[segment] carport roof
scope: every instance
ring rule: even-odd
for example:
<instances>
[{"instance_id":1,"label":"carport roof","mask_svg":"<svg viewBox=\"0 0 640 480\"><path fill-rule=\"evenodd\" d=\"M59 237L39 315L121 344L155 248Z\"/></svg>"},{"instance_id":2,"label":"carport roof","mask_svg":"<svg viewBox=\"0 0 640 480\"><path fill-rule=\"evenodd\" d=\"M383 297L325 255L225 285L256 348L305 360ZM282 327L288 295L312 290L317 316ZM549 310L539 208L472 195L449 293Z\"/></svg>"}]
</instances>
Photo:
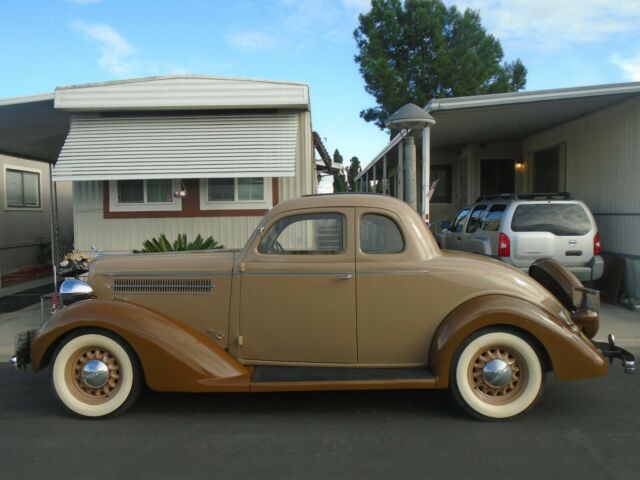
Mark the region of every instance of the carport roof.
<instances>
[{"instance_id":1,"label":"carport roof","mask_svg":"<svg viewBox=\"0 0 640 480\"><path fill-rule=\"evenodd\" d=\"M69 130L69 116L67 112L54 110L54 93L23 97L18 97L7 99L0 99L0 153L53 163L55 162Z\"/></svg>"},{"instance_id":2,"label":"carport roof","mask_svg":"<svg viewBox=\"0 0 640 480\"><path fill-rule=\"evenodd\" d=\"M148 111L236 110L267 110L282 109L309 110L309 100L308 85L296 82L199 75L170 75L166 76L140 78L58 87L55 92L38 95L0 99L0 153L55 163L69 131L70 112L127 111L133 112Z\"/></svg>"},{"instance_id":3,"label":"carport roof","mask_svg":"<svg viewBox=\"0 0 640 480\"><path fill-rule=\"evenodd\" d=\"M628 83L498 94L430 100L426 108L436 119L437 123L432 129L431 138L432 148L436 149L444 147L520 139L616 104L626 99L640 94L640 82Z\"/></svg>"},{"instance_id":4,"label":"carport roof","mask_svg":"<svg viewBox=\"0 0 640 480\"><path fill-rule=\"evenodd\" d=\"M434 151L460 147L475 143L487 143L522 139L526 137L611 106L632 97L640 95L640 82L625 83L498 94L482 95L431 100L425 108L436 119L436 123L431 129L431 147ZM391 140L357 177L358 180L379 160L387 153L393 154L393 147L407 134L403 131Z\"/></svg>"}]
</instances>

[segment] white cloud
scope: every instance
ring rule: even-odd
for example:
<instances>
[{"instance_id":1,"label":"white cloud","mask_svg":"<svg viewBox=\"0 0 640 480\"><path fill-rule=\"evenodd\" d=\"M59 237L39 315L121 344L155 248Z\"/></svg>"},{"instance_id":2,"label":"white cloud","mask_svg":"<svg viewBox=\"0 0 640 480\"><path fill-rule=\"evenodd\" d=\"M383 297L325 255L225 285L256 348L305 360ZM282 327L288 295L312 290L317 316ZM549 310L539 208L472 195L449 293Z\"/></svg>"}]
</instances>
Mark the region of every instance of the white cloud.
<instances>
[{"instance_id":1,"label":"white cloud","mask_svg":"<svg viewBox=\"0 0 640 480\"><path fill-rule=\"evenodd\" d=\"M614 3L600 0L459 0L452 1L448 0L448 4L454 4L462 10L468 7L479 11L483 22L487 29L504 43L524 46L529 50L542 50L557 49L578 44L588 44L598 42L613 36L637 31L640 20L640 2L636 0L618 0Z\"/></svg>"},{"instance_id":2,"label":"white cloud","mask_svg":"<svg viewBox=\"0 0 640 480\"><path fill-rule=\"evenodd\" d=\"M622 70L624 75L628 80L635 81L640 81L640 54L631 57L623 58L617 54L612 56L611 61Z\"/></svg>"},{"instance_id":3,"label":"white cloud","mask_svg":"<svg viewBox=\"0 0 640 480\"><path fill-rule=\"evenodd\" d=\"M103 1L101 0L68 0L72 3L74 3L80 5L86 5L91 4L100 3Z\"/></svg>"},{"instance_id":4,"label":"white cloud","mask_svg":"<svg viewBox=\"0 0 640 480\"><path fill-rule=\"evenodd\" d=\"M101 54L99 60L99 64L102 68L111 73L118 76L123 76L130 75L139 67L133 59L135 50L125 38L111 26L99 23L87 23L79 21L72 22L72 27L81 32L98 45Z\"/></svg>"},{"instance_id":5,"label":"white cloud","mask_svg":"<svg viewBox=\"0 0 640 480\"><path fill-rule=\"evenodd\" d=\"M252 30L248 30L244 31L237 31L229 33L226 37L227 42L232 46L241 50L256 52L257 51L266 51L274 49L279 45L279 41L272 35L262 31Z\"/></svg>"}]
</instances>

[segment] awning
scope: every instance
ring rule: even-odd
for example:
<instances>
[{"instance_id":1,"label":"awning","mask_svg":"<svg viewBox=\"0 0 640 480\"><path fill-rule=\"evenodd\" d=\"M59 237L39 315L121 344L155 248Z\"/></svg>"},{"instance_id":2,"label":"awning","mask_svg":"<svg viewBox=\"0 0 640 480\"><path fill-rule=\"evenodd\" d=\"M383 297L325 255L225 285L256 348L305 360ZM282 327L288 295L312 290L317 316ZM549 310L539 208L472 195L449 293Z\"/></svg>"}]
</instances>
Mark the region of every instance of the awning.
<instances>
[{"instance_id":1,"label":"awning","mask_svg":"<svg viewBox=\"0 0 640 480\"><path fill-rule=\"evenodd\" d=\"M174 178L267 177L294 176L298 117L294 114L191 115L126 115L116 114L86 115L80 114L72 118L71 127L54 169L54 181L63 181Z\"/></svg>"}]
</instances>

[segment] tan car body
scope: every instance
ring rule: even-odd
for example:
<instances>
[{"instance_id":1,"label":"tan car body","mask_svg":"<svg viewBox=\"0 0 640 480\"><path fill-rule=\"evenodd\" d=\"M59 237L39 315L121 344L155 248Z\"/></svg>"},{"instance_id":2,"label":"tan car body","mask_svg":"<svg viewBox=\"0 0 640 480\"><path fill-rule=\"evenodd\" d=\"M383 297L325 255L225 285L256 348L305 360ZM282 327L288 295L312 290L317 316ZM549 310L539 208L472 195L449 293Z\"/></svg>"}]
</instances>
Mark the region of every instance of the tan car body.
<instances>
[{"instance_id":1,"label":"tan car body","mask_svg":"<svg viewBox=\"0 0 640 480\"><path fill-rule=\"evenodd\" d=\"M451 361L458 346L472 333L486 326L512 326L537 340L556 376L567 381L607 374L606 360L571 320L570 313L546 288L516 269L494 260L470 254L442 252L418 215L405 204L390 197L352 194L306 197L281 203L267 214L242 251L219 251L103 257L94 261L88 278L95 298L76 303L57 312L38 331L31 345L31 362L35 371L47 366L57 344L67 333L84 328L101 328L117 334L131 346L139 358L149 388L162 391L240 391L411 388L447 388ZM258 250L259 241L275 222L291 214L335 211L346 218L345 252L333 255L297 255L261 254ZM256 365L347 367L428 367L434 378L360 380L251 382L252 373ZM366 213L377 213L393 219L401 230L406 248L398 254L364 254L359 247L359 218ZM115 281L134 283L150 279L211 281L212 293L164 293L116 292Z\"/></svg>"}]
</instances>

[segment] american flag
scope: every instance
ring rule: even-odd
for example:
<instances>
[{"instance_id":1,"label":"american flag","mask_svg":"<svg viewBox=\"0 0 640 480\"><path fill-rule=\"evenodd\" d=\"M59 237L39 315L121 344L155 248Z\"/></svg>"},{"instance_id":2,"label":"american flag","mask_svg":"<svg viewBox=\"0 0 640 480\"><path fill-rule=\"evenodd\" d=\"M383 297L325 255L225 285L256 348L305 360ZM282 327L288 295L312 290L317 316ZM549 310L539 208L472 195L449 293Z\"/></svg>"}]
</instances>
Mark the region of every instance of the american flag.
<instances>
[{"instance_id":1,"label":"american flag","mask_svg":"<svg viewBox=\"0 0 640 480\"><path fill-rule=\"evenodd\" d=\"M429 190L426 195L426 199L430 201L435 192L437 184L440 180L441 179L436 179L431 185Z\"/></svg>"}]
</instances>

